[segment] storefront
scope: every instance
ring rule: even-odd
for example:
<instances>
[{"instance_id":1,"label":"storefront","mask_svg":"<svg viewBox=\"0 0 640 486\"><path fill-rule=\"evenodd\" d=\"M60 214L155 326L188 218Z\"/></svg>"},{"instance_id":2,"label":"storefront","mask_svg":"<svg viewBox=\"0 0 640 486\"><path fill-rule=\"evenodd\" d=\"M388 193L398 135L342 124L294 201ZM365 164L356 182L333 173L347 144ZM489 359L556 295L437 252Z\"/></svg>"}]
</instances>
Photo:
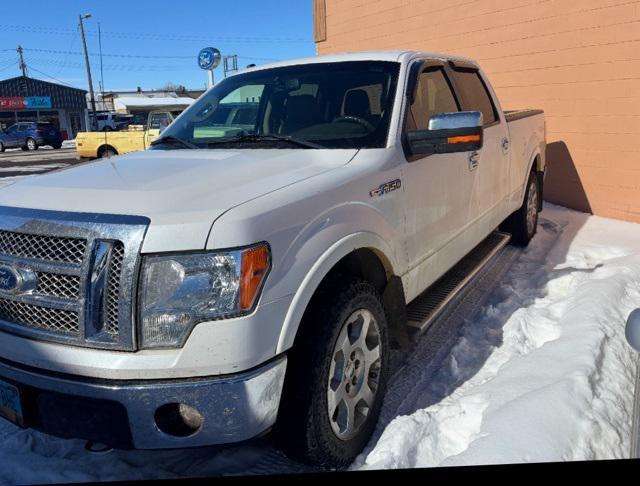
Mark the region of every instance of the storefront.
<instances>
[{"instance_id":1,"label":"storefront","mask_svg":"<svg viewBox=\"0 0 640 486\"><path fill-rule=\"evenodd\" d=\"M58 84L22 76L0 81L0 128L5 128L17 122L48 122L52 123L70 138L74 138L77 133L86 129L87 112L86 97L86 91Z\"/></svg>"}]
</instances>

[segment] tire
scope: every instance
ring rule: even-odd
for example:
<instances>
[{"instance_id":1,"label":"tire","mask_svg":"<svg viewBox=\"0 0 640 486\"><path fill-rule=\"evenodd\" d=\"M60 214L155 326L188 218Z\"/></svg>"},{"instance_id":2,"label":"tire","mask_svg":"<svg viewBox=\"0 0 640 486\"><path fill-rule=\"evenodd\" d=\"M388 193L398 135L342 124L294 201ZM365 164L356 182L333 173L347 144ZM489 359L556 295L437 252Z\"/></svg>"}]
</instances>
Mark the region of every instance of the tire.
<instances>
[{"instance_id":1,"label":"tire","mask_svg":"<svg viewBox=\"0 0 640 486\"><path fill-rule=\"evenodd\" d=\"M334 285L325 285L314 297L302 320L300 334L288 356L287 372L275 433L276 444L292 459L316 466L335 468L346 468L366 446L376 425L386 388L389 363L389 349L386 317L380 297L373 285L363 280L336 280ZM352 403L355 420L348 421L348 403Z\"/></svg>"},{"instance_id":2,"label":"tire","mask_svg":"<svg viewBox=\"0 0 640 486\"><path fill-rule=\"evenodd\" d=\"M6 149L3 143L1 141L0 144L0 153L6 152L5 151Z\"/></svg>"},{"instance_id":3,"label":"tire","mask_svg":"<svg viewBox=\"0 0 640 486\"><path fill-rule=\"evenodd\" d=\"M32 138L27 138L25 145L27 150L30 151L34 151L38 149L38 146L36 141Z\"/></svg>"},{"instance_id":4,"label":"tire","mask_svg":"<svg viewBox=\"0 0 640 486\"><path fill-rule=\"evenodd\" d=\"M53 149L57 149L55 150L61 149L62 145L63 144L54 144L56 145L52 145Z\"/></svg>"},{"instance_id":5,"label":"tire","mask_svg":"<svg viewBox=\"0 0 640 486\"><path fill-rule=\"evenodd\" d=\"M98 158L110 158L114 157L118 155L114 148L108 147L106 147L101 149L100 150L98 154Z\"/></svg>"},{"instance_id":6,"label":"tire","mask_svg":"<svg viewBox=\"0 0 640 486\"><path fill-rule=\"evenodd\" d=\"M501 229L508 232L512 235L511 243L517 246L526 247L536 233L538 220L539 196L540 198L539 182L536 174L532 171L527 182L527 187L523 204L519 209L509 216L501 226Z\"/></svg>"}]
</instances>

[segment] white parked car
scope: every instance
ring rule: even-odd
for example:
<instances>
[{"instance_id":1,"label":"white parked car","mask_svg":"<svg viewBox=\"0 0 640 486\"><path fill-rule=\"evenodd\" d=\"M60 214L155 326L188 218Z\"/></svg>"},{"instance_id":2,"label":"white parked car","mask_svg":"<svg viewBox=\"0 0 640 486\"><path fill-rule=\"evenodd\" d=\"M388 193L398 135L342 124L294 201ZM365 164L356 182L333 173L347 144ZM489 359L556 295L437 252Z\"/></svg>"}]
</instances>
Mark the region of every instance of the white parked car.
<instances>
[{"instance_id":1,"label":"white parked car","mask_svg":"<svg viewBox=\"0 0 640 486\"><path fill-rule=\"evenodd\" d=\"M515 243L525 246L535 233L545 171L545 129L542 111L503 112L487 79L474 61L446 55L417 52L368 52L303 59L249 69L221 81L184 112L147 150L22 180L0 190L0 416L57 436L83 438L122 448L176 448L243 441L274 428L276 441L291 457L315 464L344 467L363 449L375 427L388 379L390 348L407 342L407 307L499 227L510 232ZM245 118L231 122L217 112L242 103L252 104Z\"/></svg>"}]
</instances>

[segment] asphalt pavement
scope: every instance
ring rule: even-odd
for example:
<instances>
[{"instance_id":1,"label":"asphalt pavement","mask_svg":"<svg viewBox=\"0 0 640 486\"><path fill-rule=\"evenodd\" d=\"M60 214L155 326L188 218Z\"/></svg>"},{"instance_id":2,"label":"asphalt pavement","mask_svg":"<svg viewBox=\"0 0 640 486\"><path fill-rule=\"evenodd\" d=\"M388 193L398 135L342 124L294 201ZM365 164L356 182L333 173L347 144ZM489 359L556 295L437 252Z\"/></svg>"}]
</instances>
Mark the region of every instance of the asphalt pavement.
<instances>
[{"instance_id":1,"label":"asphalt pavement","mask_svg":"<svg viewBox=\"0 0 640 486\"><path fill-rule=\"evenodd\" d=\"M46 147L41 147L35 151L24 151L20 149L7 149L4 153L0 153L0 185L14 179L40 174L81 162L76 159L76 154L75 147L71 146L67 146L57 150Z\"/></svg>"}]
</instances>

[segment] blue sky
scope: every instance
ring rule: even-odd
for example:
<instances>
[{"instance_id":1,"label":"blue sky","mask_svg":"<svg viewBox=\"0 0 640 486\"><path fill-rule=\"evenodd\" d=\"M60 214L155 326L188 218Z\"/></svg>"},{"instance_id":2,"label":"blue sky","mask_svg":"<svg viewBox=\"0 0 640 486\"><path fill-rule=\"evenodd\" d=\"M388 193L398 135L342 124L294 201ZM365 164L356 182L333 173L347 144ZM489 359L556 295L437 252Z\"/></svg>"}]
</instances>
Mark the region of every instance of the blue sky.
<instances>
[{"instance_id":1,"label":"blue sky","mask_svg":"<svg viewBox=\"0 0 640 486\"><path fill-rule=\"evenodd\" d=\"M145 89L159 88L169 82L193 88L204 88L207 74L197 66L197 53L203 47L211 46L220 49L223 55L237 54L239 68L251 63L262 64L272 61L314 55L312 0L182 0L112 0L108 1L48 0L29 0L27 14L23 8L3 8L0 18L0 80L19 75L16 47L22 45L30 76L51 81L58 80L70 85L86 89L87 83L78 25L78 13L91 13L93 17L85 21L88 47L91 57L94 90L99 90L100 73L98 27L100 21L102 36L104 83L106 90L134 89L139 86ZM215 73L216 79L221 79L223 75L221 66Z\"/></svg>"}]
</instances>

